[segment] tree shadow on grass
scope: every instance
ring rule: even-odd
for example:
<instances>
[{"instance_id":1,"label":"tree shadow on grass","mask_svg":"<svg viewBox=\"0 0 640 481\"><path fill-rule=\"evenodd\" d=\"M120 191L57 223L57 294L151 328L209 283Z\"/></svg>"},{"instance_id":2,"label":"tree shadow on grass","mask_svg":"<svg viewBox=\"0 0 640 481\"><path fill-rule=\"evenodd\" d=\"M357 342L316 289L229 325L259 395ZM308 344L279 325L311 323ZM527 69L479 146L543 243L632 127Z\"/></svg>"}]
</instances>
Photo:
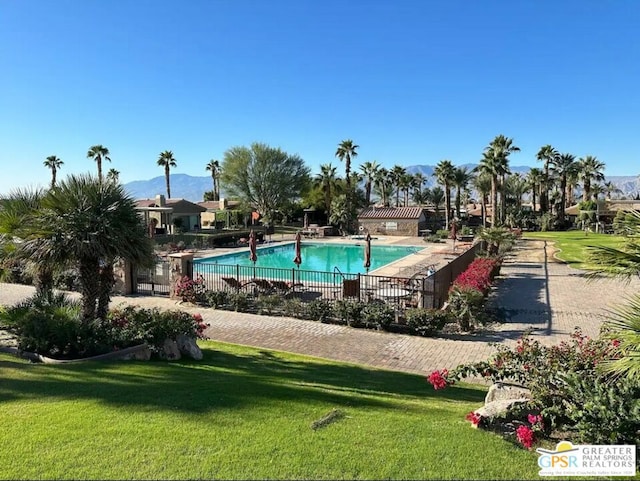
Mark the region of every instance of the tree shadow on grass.
<instances>
[{"instance_id":1,"label":"tree shadow on grass","mask_svg":"<svg viewBox=\"0 0 640 481\"><path fill-rule=\"evenodd\" d=\"M345 407L394 407L407 398L481 402L485 394L480 390L460 386L436 392L422 376L335 363L314 359L306 360L276 352L214 345L203 349L204 357L202 361L156 362L93 362L59 365L33 365L17 359L2 360L3 381L0 385L0 402L21 399L93 399L109 405L145 410L155 409L195 413L265 406L285 402L318 402Z\"/></svg>"}]
</instances>

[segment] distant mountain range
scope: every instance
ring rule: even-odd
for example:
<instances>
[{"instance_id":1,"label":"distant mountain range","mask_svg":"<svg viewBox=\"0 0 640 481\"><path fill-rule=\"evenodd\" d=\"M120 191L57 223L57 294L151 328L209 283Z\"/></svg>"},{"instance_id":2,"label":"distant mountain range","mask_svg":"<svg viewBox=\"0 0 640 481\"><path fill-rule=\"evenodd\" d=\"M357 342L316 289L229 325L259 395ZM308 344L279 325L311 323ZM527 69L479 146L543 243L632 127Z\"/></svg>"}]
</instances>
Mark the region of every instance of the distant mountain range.
<instances>
[{"instance_id":1,"label":"distant mountain range","mask_svg":"<svg viewBox=\"0 0 640 481\"><path fill-rule=\"evenodd\" d=\"M170 177L172 198L183 198L195 202L203 201L204 192L212 190L212 180L210 176L192 176L185 174L171 174ZM124 184L125 189L134 199L151 198L158 194L166 194L165 177L160 175L149 180L138 180ZM621 196L634 197L640 193L640 181L638 176L611 176L605 179L612 182L622 191ZM415 165L406 167L407 171L412 174L419 172L424 175L429 187L435 186L437 182L433 175L435 166L429 165ZM511 172L525 174L531 169L527 166L510 166ZM465 164L460 167L466 167L471 171L477 164ZM220 195L224 197L223 190Z\"/></svg>"}]
</instances>

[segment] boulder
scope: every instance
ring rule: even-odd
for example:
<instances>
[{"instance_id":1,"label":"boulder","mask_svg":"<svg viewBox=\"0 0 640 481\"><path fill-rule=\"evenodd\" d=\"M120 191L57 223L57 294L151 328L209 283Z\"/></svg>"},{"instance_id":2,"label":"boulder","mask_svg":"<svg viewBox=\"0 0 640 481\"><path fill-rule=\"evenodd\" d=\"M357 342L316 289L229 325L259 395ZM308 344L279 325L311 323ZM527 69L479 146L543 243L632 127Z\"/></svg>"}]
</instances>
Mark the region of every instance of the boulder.
<instances>
[{"instance_id":1,"label":"boulder","mask_svg":"<svg viewBox=\"0 0 640 481\"><path fill-rule=\"evenodd\" d=\"M184 355L196 360L202 360L203 356L201 349L197 345L196 341L194 338L183 335L179 335L176 340L179 351Z\"/></svg>"},{"instance_id":2,"label":"boulder","mask_svg":"<svg viewBox=\"0 0 640 481\"><path fill-rule=\"evenodd\" d=\"M510 400L531 400L531 393L529 389L520 385L498 382L490 387L485 399L485 406L490 403L497 401Z\"/></svg>"},{"instance_id":3,"label":"boulder","mask_svg":"<svg viewBox=\"0 0 640 481\"><path fill-rule=\"evenodd\" d=\"M149 361L151 357L151 351L148 346L146 346L138 350L130 353L126 355L121 359L125 360L132 360Z\"/></svg>"},{"instance_id":4,"label":"boulder","mask_svg":"<svg viewBox=\"0 0 640 481\"><path fill-rule=\"evenodd\" d=\"M159 353L160 357L169 361L181 359L181 354L176 341L171 339L165 339L162 348Z\"/></svg>"},{"instance_id":5,"label":"boulder","mask_svg":"<svg viewBox=\"0 0 640 481\"><path fill-rule=\"evenodd\" d=\"M508 399L504 400L498 400L487 403L482 407L474 411L477 414L481 416L485 419L488 425L492 425L492 420L497 417L503 419L507 422L512 421L516 417L510 415L511 410L515 407L527 404L529 400L525 399Z\"/></svg>"}]
</instances>

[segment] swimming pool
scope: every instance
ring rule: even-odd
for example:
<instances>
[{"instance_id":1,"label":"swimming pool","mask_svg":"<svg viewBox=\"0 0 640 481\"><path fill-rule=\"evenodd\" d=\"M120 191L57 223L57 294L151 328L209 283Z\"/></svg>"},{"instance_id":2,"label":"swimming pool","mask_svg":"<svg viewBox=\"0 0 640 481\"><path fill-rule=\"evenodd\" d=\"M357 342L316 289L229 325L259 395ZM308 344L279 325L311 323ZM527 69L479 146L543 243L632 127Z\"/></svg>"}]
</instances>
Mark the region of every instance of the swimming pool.
<instances>
[{"instance_id":1,"label":"swimming pool","mask_svg":"<svg viewBox=\"0 0 640 481\"><path fill-rule=\"evenodd\" d=\"M300 270L333 272L336 267L345 274L365 274L366 270L363 265L364 255L364 245L316 243L302 243L302 261ZM291 269L297 266L292 262L295 255L295 243L258 248L256 267L265 267ZM419 251L418 247L398 246L383 246L371 245L371 271ZM200 264L210 264L254 266L250 259L247 251L211 257L194 260L194 267Z\"/></svg>"}]
</instances>

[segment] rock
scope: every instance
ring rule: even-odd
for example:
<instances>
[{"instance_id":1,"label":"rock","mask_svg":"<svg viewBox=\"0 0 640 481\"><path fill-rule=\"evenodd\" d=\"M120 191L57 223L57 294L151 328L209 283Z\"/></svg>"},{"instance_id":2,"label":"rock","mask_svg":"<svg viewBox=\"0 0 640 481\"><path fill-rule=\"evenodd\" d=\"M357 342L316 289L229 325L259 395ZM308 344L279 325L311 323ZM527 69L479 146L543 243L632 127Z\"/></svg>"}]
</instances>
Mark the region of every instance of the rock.
<instances>
[{"instance_id":1,"label":"rock","mask_svg":"<svg viewBox=\"0 0 640 481\"><path fill-rule=\"evenodd\" d=\"M485 405L486 405L492 402L506 400L527 400L531 399L531 393L529 389L519 385L499 382L491 386L485 398Z\"/></svg>"},{"instance_id":2,"label":"rock","mask_svg":"<svg viewBox=\"0 0 640 481\"><path fill-rule=\"evenodd\" d=\"M194 338L183 335L179 335L176 340L178 348L182 354L196 360L202 360L203 356L201 349L197 346L196 341Z\"/></svg>"},{"instance_id":3,"label":"rock","mask_svg":"<svg viewBox=\"0 0 640 481\"><path fill-rule=\"evenodd\" d=\"M159 353L160 357L169 361L181 359L181 354L177 344L175 340L169 339L165 339L163 346Z\"/></svg>"},{"instance_id":4,"label":"rock","mask_svg":"<svg viewBox=\"0 0 640 481\"><path fill-rule=\"evenodd\" d=\"M145 347L134 352L128 354L122 357L123 360L132 360L149 361L151 357L151 351L147 345Z\"/></svg>"},{"instance_id":5,"label":"rock","mask_svg":"<svg viewBox=\"0 0 640 481\"><path fill-rule=\"evenodd\" d=\"M484 419L491 419L497 416L504 418L508 421L509 419L508 412L514 407L524 405L530 401L527 399L502 399L500 400L487 403L479 409L477 409L473 412L480 415Z\"/></svg>"}]
</instances>

